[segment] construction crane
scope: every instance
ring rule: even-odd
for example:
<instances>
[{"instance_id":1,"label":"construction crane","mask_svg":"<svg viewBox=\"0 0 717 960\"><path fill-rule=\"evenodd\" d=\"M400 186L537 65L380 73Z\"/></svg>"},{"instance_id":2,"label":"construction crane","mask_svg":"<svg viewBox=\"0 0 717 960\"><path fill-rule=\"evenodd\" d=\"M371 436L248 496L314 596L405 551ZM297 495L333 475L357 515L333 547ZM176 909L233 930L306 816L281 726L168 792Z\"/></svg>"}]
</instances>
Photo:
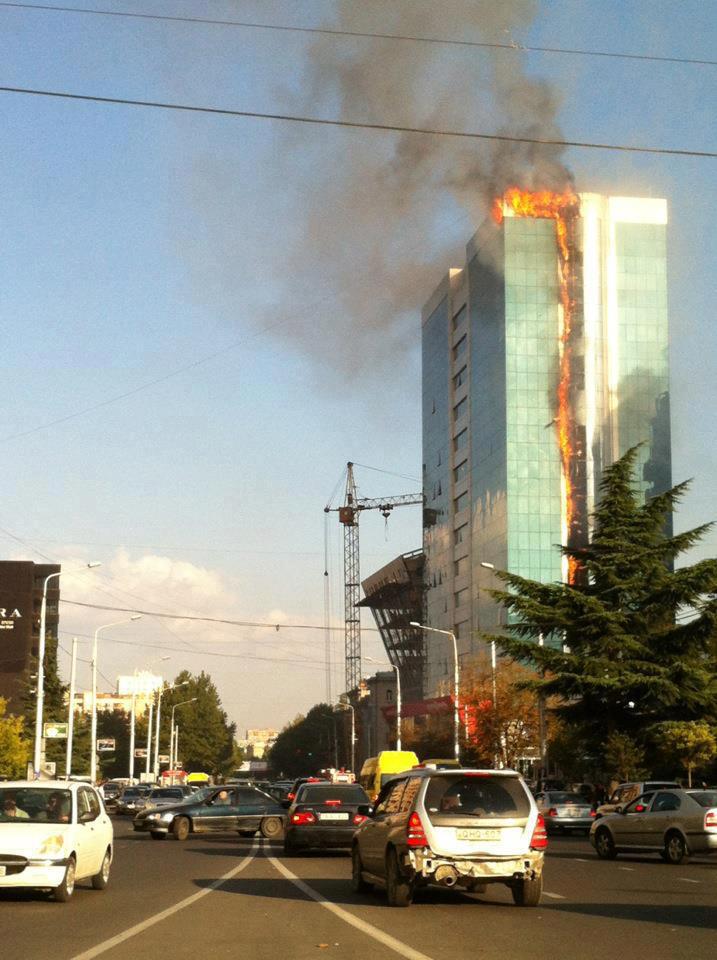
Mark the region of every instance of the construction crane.
<instances>
[{"instance_id":1,"label":"construction crane","mask_svg":"<svg viewBox=\"0 0 717 960\"><path fill-rule=\"evenodd\" d=\"M329 503L324 509L325 513L337 512L344 529L344 606L345 636L345 677L346 691L357 688L361 678L361 632L359 600L360 593L359 519L362 512L368 510L379 510L386 520L396 506L423 505L424 499L422 494L407 494L384 498L358 498L352 462L347 462L344 505L333 508Z\"/></svg>"}]
</instances>

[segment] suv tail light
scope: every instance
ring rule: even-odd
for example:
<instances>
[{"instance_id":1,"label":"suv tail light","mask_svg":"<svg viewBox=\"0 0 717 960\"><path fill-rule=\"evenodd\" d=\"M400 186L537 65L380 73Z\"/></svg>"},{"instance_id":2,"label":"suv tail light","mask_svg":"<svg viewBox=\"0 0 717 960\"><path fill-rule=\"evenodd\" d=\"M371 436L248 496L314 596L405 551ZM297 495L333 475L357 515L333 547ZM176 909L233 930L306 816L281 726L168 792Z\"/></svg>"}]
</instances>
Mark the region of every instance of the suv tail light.
<instances>
[{"instance_id":1,"label":"suv tail light","mask_svg":"<svg viewBox=\"0 0 717 960\"><path fill-rule=\"evenodd\" d=\"M301 825L311 824L316 822L316 818L313 812L309 811L300 811L292 814L291 820L292 824Z\"/></svg>"},{"instance_id":2,"label":"suv tail light","mask_svg":"<svg viewBox=\"0 0 717 960\"><path fill-rule=\"evenodd\" d=\"M555 807L551 807L548 811L548 816L555 817L559 816L558 815L558 811Z\"/></svg>"},{"instance_id":3,"label":"suv tail light","mask_svg":"<svg viewBox=\"0 0 717 960\"><path fill-rule=\"evenodd\" d=\"M531 849L537 850L546 849L548 845L548 840L543 815L539 813L530 843Z\"/></svg>"},{"instance_id":4,"label":"suv tail light","mask_svg":"<svg viewBox=\"0 0 717 960\"><path fill-rule=\"evenodd\" d=\"M717 829L717 808L714 808L707 810L704 816L704 830L713 829Z\"/></svg>"},{"instance_id":5,"label":"suv tail light","mask_svg":"<svg viewBox=\"0 0 717 960\"><path fill-rule=\"evenodd\" d=\"M368 818L367 816L362 814L356 813L353 817L353 824L360 825L365 822Z\"/></svg>"},{"instance_id":6,"label":"suv tail light","mask_svg":"<svg viewBox=\"0 0 717 960\"><path fill-rule=\"evenodd\" d=\"M409 818L407 830L407 845L410 847L426 847L428 843L422 823L419 815L414 811Z\"/></svg>"}]
</instances>

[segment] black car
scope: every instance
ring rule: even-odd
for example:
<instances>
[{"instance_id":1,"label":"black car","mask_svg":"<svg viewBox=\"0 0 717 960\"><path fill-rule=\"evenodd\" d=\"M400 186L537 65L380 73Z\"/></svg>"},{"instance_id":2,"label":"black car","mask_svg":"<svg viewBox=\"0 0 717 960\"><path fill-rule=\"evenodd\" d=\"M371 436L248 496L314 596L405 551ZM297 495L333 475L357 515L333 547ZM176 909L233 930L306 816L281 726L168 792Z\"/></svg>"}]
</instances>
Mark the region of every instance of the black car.
<instances>
[{"instance_id":1,"label":"black car","mask_svg":"<svg viewBox=\"0 0 717 960\"><path fill-rule=\"evenodd\" d=\"M316 848L350 848L355 830L368 818L370 807L369 797L359 784L336 784L316 782L302 785L289 811L284 837L284 852L289 856L301 849Z\"/></svg>"},{"instance_id":2,"label":"black car","mask_svg":"<svg viewBox=\"0 0 717 960\"><path fill-rule=\"evenodd\" d=\"M325 779L319 777L312 776L308 777L303 777L295 779L290 789L282 801L282 805L286 808L290 807L292 803L296 800L299 788L306 783L328 783Z\"/></svg>"},{"instance_id":3,"label":"black car","mask_svg":"<svg viewBox=\"0 0 717 960\"><path fill-rule=\"evenodd\" d=\"M149 832L152 838L158 840L165 839L170 833L176 840L186 840L190 834L211 833L232 833L252 837L258 829L263 836L270 839L280 837L283 831L285 815L281 806L270 796L252 787L229 785L217 787L200 797L192 796L181 803L156 809L147 809L139 812L132 822L135 830Z\"/></svg>"},{"instance_id":4,"label":"black car","mask_svg":"<svg viewBox=\"0 0 717 960\"><path fill-rule=\"evenodd\" d=\"M137 811L143 807L147 797L152 790L154 785L150 784L140 784L125 788L117 801L116 812L122 815L134 815Z\"/></svg>"}]
</instances>

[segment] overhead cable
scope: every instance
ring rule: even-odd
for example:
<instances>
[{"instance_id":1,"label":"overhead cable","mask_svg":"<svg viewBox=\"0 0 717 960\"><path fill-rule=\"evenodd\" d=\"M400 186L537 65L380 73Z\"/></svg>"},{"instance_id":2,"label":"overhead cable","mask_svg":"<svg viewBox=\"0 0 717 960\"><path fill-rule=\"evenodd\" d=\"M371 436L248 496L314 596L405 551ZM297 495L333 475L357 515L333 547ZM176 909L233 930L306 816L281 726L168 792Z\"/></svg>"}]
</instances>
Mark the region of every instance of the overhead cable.
<instances>
[{"instance_id":1,"label":"overhead cable","mask_svg":"<svg viewBox=\"0 0 717 960\"><path fill-rule=\"evenodd\" d=\"M301 124L429 136L451 139L465 139L498 142L523 143L642 154L717 159L717 152L680 148L674 148L546 138L409 126L314 117L295 114L262 112L210 107L187 104L73 93L24 87L2 85L0 92L6 93L104 104L119 105L250 119L260 119Z\"/></svg>"},{"instance_id":2,"label":"overhead cable","mask_svg":"<svg viewBox=\"0 0 717 960\"><path fill-rule=\"evenodd\" d=\"M23 9L153 21L160 21L219 26L270 31L352 38L390 40L431 45L502 50L517 53L540 53L696 65L717 66L717 61L705 59L651 54L528 45L512 39L504 41L483 41L398 34L390 34L325 27L306 27L233 20L93 9L18 2L0 2L0 6Z\"/></svg>"}]
</instances>

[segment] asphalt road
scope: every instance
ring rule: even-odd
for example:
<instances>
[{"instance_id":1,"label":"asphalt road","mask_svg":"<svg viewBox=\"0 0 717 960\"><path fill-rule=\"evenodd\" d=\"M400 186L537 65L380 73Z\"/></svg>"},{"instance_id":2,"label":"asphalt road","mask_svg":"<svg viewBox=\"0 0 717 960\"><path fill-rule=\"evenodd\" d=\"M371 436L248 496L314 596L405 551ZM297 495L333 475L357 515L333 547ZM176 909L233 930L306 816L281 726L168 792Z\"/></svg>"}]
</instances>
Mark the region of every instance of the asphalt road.
<instances>
[{"instance_id":1,"label":"asphalt road","mask_svg":"<svg viewBox=\"0 0 717 960\"><path fill-rule=\"evenodd\" d=\"M250 960L301 960L325 956L377 960L512 960L517 957L545 960L625 958L712 960L717 954L717 858L696 858L680 868L666 865L659 858L622 856L613 862L599 862L585 838L551 838L546 870L544 902L536 909L515 908L507 889L496 885L480 896L433 889L421 892L410 909L388 909L381 894L354 895L349 886L350 860L345 854L313 854L285 859L280 844L229 838L193 838L185 843L152 841L147 835L133 834L129 821L115 820L116 852L109 888L102 893L80 884L70 904L55 904L39 893L0 892L0 953L4 960L126 960L130 958L246 958Z\"/></svg>"}]
</instances>

